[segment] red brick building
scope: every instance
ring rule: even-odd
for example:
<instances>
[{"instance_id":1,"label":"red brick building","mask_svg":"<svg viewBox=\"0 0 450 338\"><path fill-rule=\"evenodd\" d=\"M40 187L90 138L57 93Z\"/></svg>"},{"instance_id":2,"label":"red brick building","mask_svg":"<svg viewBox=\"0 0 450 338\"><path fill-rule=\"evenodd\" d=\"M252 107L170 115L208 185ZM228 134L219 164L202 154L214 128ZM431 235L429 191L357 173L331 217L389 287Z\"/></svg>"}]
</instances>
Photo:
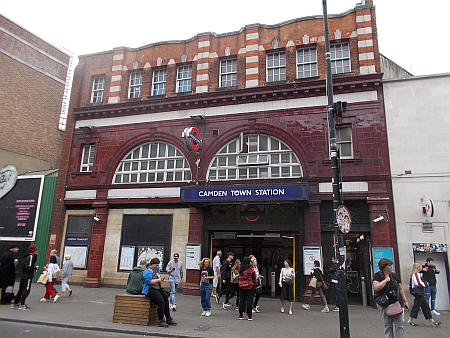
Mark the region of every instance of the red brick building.
<instances>
[{"instance_id":1,"label":"red brick building","mask_svg":"<svg viewBox=\"0 0 450 338\"><path fill-rule=\"evenodd\" d=\"M296 290L299 296L305 287L304 269L310 267L303 257L304 246L320 250L325 263L333 253L332 204L326 108L325 60L322 16L291 20L275 25L249 25L238 31L224 34L204 33L184 41L156 43L134 49L122 47L110 51L82 56L75 72L51 233L56 236L57 247L75 252L81 257L76 275L86 286L95 287L101 284L125 284L130 267L141 258L159 254L165 266L174 252L179 252L187 267L183 289L188 294L197 293L199 277L194 261L204 256L214 256L217 249L234 251L237 257L254 253L258 258L269 289L271 283L270 276L285 258L293 259L297 273ZM339 146L341 150L344 199L353 214L353 229L346 237L347 255L357 273L353 275L358 289L361 275L371 280L371 247L391 247L396 252L394 217L386 217L387 222L372 222L380 213L392 215L393 211L380 65L374 7L366 0L366 4L329 18L335 99L348 102L347 110L338 121ZM181 136L186 127L196 127L203 142L198 152L188 150Z\"/></svg>"}]
</instances>

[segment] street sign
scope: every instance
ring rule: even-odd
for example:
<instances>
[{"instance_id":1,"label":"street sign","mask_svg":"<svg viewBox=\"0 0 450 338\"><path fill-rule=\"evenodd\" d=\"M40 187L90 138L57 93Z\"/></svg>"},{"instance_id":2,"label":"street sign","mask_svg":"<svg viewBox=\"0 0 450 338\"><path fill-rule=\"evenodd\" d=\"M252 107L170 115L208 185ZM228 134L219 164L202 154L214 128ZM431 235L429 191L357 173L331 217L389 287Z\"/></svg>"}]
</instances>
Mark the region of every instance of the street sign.
<instances>
[{"instance_id":1,"label":"street sign","mask_svg":"<svg viewBox=\"0 0 450 338\"><path fill-rule=\"evenodd\" d=\"M352 218L351 220L351 215L349 210L345 205L341 205L337 208L336 213L336 217L338 226L341 232L345 234L349 232L351 228Z\"/></svg>"},{"instance_id":2,"label":"street sign","mask_svg":"<svg viewBox=\"0 0 450 338\"><path fill-rule=\"evenodd\" d=\"M201 149L202 143L198 129L195 127L188 127L190 128L185 128L183 132L182 131L182 136L186 146L189 150L197 151Z\"/></svg>"}]
</instances>

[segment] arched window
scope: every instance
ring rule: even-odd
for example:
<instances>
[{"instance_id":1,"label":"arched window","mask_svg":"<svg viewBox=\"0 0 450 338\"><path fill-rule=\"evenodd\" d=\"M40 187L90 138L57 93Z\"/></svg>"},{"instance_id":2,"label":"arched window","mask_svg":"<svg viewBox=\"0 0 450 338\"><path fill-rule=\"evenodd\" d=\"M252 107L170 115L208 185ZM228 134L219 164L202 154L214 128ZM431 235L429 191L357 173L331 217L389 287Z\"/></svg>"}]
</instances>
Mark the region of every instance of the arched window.
<instances>
[{"instance_id":1,"label":"arched window","mask_svg":"<svg viewBox=\"0 0 450 338\"><path fill-rule=\"evenodd\" d=\"M121 161L116 170L113 180L113 184L130 183L143 183L166 182L183 182L191 180L191 173L189 163L180 150L169 144L161 142L154 142L141 145L135 148L126 155Z\"/></svg>"},{"instance_id":2,"label":"arched window","mask_svg":"<svg viewBox=\"0 0 450 338\"><path fill-rule=\"evenodd\" d=\"M268 179L285 178L297 178L303 176L300 163L296 155L285 143L274 137L266 135L241 135L241 136L233 140L223 147L214 157L209 167L207 176L209 181L228 180Z\"/></svg>"}]
</instances>

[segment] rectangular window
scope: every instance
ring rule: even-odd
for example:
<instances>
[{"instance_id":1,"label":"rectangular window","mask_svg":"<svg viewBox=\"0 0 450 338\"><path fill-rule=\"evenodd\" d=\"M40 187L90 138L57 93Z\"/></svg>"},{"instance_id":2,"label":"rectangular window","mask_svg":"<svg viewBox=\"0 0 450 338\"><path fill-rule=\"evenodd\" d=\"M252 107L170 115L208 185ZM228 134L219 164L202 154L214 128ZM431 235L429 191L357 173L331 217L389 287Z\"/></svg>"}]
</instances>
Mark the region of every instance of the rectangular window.
<instances>
[{"instance_id":1,"label":"rectangular window","mask_svg":"<svg viewBox=\"0 0 450 338\"><path fill-rule=\"evenodd\" d=\"M341 43L339 44L335 44L331 45L330 49L331 55L331 66L332 74L339 74L351 72L351 65L350 58L349 43Z\"/></svg>"},{"instance_id":2,"label":"rectangular window","mask_svg":"<svg viewBox=\"0 0 450 338\"><path fill-rule=\"evenodd\" d=\"M166 69L156 69L153 73L153 79L152 94L153 96L160 95L165 95L166 93L166 76L167 74Z\"/></svg>"},{"instance_id":3,"label":"rectangular window","mask_svg":"<svg viewBox=\"0 0 450 338\"><path fill-rule=\"evenodd\" d=\"M340 157L343 158L352 158L353 156L352 137L352 131L351 126L347 125L348 126L336 126L336 139L338 148L340 152Z\"/></svg>"},{"instance_id":4,"label":"rectangular window","mask_svg":"<svg viewBox=\"0 0 450 338\"><path fill-rule=\"evenodd\" d=\"M64 256L69 253L72 257L72 261L74 265L74 268L81 269L86 269L91 235L91 230L93 219L93 215L77 216L69 215L67 223L67 227L65 237L65 243Z\"/></svg>"},{"instance_id":5,"label":"rectangular window","mask_svg":"<svg viewBox=\"0 0 450 338\"><path fill-rule=\"evenodd\" d=\"M220 65L220 86L221 88L226 87L232 87L237 86L237 60L238 59L234 58L233 59L229 59L221 60Z\"/></svg>"},{"instance_id":6,"label":"rectangular window","mask_svg":"<svg viewBox=\"0 0 450 338\"><path fill-rule=\"evenodd\" d=\"M317 64L317 57L316 48L304 48L297 50L297 78L300 79L304 78L315 77L318 75Z\"/></svg>"},{"instance_id":7,"label":"rectangular window","mask_svg":"<svg viewBox=\"0 0 450 338\"><path fill-rule=\"evenodd\" d=\"M92 172L94 160L95 150L95 144L88 144L90 145L85 145L83 146L81 163L80 171L83 172Z\"/></svg>"},{"instance_id":8,"label":"rectangular window","mask_svg":"<svg viewBox=\"0 0 450 338\"><path fill-rule=\"evenodd\" d=\"M104 84L104 80L105 80L104 76L95 76L93 79L92 89L91 98L91 103L101 103L103 100Z\"/></svg>"},{"instance_id":9,"label":"rectangular window","mask_svg":"<svg viewBox=\"0 0 450 338\"><path fill-rule=\"evenodd\" d=\"M183 66L179 66L177 70L177 93L189 92L191 91L192 71L192 66L190 65L185 65Z\"/></svg>"},{"instance_id":10,"label":"rectangular window","mask_svg":"<svg viewBox=\"0 0 450 338\"><path fill-rule=\"evenodd\" d=\"M142 93L142 72L138 71L139 72L133 72L130 74L129 85L129 90L128 97L129 99L140 98Z\"/></svg>"},{"instance_id":11,"label":"rectangular window","mask_svg":"<svg viewBox=\"0 0 450 338\"><path fill-rule=\"evenodd\" d=\"M273 53L267 54L267 82L282 81L286 79L286 73L285 52L277 52Z\"/></svg>"}]
</instances>

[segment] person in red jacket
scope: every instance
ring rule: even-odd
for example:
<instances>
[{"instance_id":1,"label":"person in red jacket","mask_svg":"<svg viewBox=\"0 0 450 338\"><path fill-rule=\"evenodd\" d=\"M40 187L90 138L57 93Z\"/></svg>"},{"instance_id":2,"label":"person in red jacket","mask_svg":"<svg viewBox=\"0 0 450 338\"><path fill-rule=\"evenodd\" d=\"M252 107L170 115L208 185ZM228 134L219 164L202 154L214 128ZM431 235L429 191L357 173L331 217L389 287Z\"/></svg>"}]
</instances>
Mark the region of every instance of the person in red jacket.
<instances>
[{"instance_id":1,"label":"person in red jacket","mask_svg":"<svg viewBox=\"0 0 450 338\"><path fill-rule=\"evenodd\" d=\"M253 267L252 263L248 257L244 257L242 263L240 270L239 277L240 300L239 303L239 320L244 320L244 312L246 312L248 317L249 321L253 320L252 317L252 310L254 291L254 287L256 284L256 274Z\"/></svg>"}]
</instances>

